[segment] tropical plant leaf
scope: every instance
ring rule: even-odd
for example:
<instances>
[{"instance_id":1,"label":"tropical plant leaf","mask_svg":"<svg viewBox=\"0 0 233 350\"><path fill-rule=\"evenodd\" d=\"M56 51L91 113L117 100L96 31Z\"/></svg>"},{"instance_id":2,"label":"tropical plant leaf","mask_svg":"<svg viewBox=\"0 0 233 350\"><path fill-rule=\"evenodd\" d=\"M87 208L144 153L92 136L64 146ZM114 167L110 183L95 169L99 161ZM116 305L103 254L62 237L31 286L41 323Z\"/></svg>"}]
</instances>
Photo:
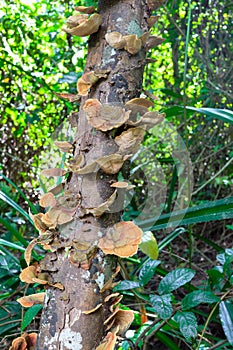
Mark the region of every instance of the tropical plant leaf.
<instances>
[{"instance_id":1,"label":"tropical plant leaf","mask_svg":"<svg viewBox=\"0 0 233 350\"><path fill-rule=\"evenodd\" d=\"M28 213L27 213L15 202L7 195L2 191L0 189L0 199L7 203L9 205L17 211L23 216L31 223L33 224L32 219L30 217Z\"/></svg>"},{"instance_id":2,"label":"tropical plant leaf","mask_svg":"<svg viewBox=\"0 0 233 350\"><path fill-rule=\"evenodd\" d=\"M147 220L139 221L135 220L135 223L141 227L144 231L151 230L158 230L170 227L181 226L186 225L203 222L208 222L218 220L228 219L233 218L233 196L215 201L208 201L203 204L199 205L186 209L175 211L171 213L162 215L158 217L151 218Z\"/></svg>"},{"instance_id":3,"label":"tropical plant leaf","mask_svg":"<svg viewBox=\"0 0 233 350\"><path fill-rule=\"evenodd\" d=\"M25 246L23 247L27 247L28 243L15 228L12 224L10 224L8 220L6 220L1 217L0 218L0 223L13 235L17 238L19 242L20 242Z\"/></svg>"},{"instance_id":4,"label":"tropical plant leaf","mask_svg":"<svg viewBox=\"0 0 233 350\"><path fill-rule=\"evenodd\" d=\"M154 260L148 259L143 265L140 271L139 276L139 282L141 286L143 286L147 284L154 275L157 267L161 262L160 260Z\"/></svg>"},{"instance_id":5,"label":"tropical plant leaf","mask_svg":"<svg viewBox=\"0 0 233 350\"><path fill-rule=\"evenodd\" d=\"M132 289L140 287L140 286L139 282L131 281L127 280L123 280L125 281L121 281L118 285L113 288L114 291L120 291Z\"/></svg>"},{"instance_id":6,"label":"tropical plant leaf","mask_svg":"<svg viewBox=\"0 0 233 350\"><path fill-rule=\"evenodd\" d=\"M22 321L21 328L23 330L29 325L37 314L42 308L43 306L39 304L38 304L31 306L26 312L24 316Z\"/></svg>"},{"instance_id":7,"label":"tropical plant leaf","mask_svg":"<svg viewBox=\"0 0 233 350\"><path fill-rule=\"evenodd\" d=\"M169 293L170 292L176 289L190 281L194 276L195 275L195 271L191 269L185 268L179 268L170 272L163 278L159 284L158 288L158 292L160 295Z\"/></svg>"},{"instance_id":8,"label":"tropical plant leaf","mask_svg":"<svg viewBox=\"0 0 233 350\"><path fill-rule=\"evenodd\" d=\"M27 197L19 187L6 176L2 173L1 172L0 177L2 177L13 187L17 190L17 191L28 204L33 214L39 213L38 212L37 208L33 205L33 204Z\"/></svg>"},{"instance_id":9,"label":"tropical plant leaf","mask_svg":"<svg viewBox=\"0 0 233 350\"><path fill-rule=\"evenodd\" d=\"M215 303L220 301L220 298L214 294L210 291L206 291L196 290L198 291L194 291L186 295L183 299L181 303L182 307L183 310L187 310L193 308L202 303L206 303L208 304Z\"/></svg>"},{"instance_id":10,"label":"tropical plant leaf","mask_svg":"<svg viewBox=\"0 0 233 350\"><path fill-rule=\"evenodd\" d=\"M174 317L174 320L179 324L180 330L183 335L186 338L184 339L190 340L196 337L197 335L197 322L195 314L191 312L185 312L177 312Z\"/></svg>"},{"instance_id":11,"label":"tropical plant leaf","mask_svg":"<svg viewBox=\"0 0 233 350\"><path fill-rule=\"evenodd\" d=\"M151 231L147 231L143 233L142 240L139 246L140 250L150 258L154 260L156 260L158 257L158 247L157 242L155 238L153 233Z\"/></svg>"},{"instance_id":12,"label":"tropical plant leaf","mask_svg":"<svg viewBox=\"0 0 233 350\"><path fill-rule=\"evenodd\" d=\"M172 303L171 305L172 294L165 294L161 296L159 295L150 295L150 300L153 307L158 314L160 318L165 319L170 318L172 314Z\"/></svg>"},{"instance_id":13,"label":"tropical plant leaf","mask_svg":"<svg viewBox=\"0 0 233 350\"><path fill-rule=\"evenodd\" d=\"M170 244L173 240L183 233L187 232L187 230L181 227L176 229L175 230L165 237L158 245L159 251L160 251Z\"/></svg>"},{"instance_id":14,"label":"tropical plant leaf","mask_svg":"<svg viewBox=\"0 0 233 350\"><path fill-rule=\"evenodd\" d=\"M212 118L221 120L228 123L233 124L233 112L230 110L225 109L207 108L197 108L189 106L187 106L186 109L203 114L205 114L211 117Z\"/></svg>"},{"instance_id":15,"label":"tropical plant leaf","mask_svg":"<svg viewBox=\"0 0 233 350\"><path fill-rule=\"evenodd\" d=\"M233 306L231 302L229 301L221 301L219 305L219 314L222 326L225 334L229 343L233 346Z\"/></svg>"}]
</instances>

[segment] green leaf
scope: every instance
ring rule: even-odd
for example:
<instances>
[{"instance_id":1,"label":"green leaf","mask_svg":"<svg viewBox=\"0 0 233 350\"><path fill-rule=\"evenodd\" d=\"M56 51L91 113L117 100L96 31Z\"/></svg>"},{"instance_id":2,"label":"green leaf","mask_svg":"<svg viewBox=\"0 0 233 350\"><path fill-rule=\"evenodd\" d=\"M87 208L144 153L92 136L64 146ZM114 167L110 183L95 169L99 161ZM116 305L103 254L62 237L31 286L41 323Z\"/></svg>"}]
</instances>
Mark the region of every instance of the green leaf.
<instances>
[{"instance_id":1,"label":"green leaf","mask_svg":"<svg viewBox=\"0 0 233 350\"><path fill-rule=\"evenodd\" d=\"M168 245L176 238L181 234L187 232L187 230L181 227L176 229L164 238L158 245L159 251L160 251L166 247Z\"/></svg>"},{"instance_id":2,"label":"green leaf","mask_svg":"<svg viewBox=\"0 0 233 350\"><path fill-rule=\"evenodd\" d=\"M139 246L141 251L152 259L155 260L158 258L158 247L157 242L155 238L153 233L151 231L147 231L143 233L142 240Z\"/></svg>"},{"instance_id":3,"label":"green leaf","mask_svg":"<svg viewBox=\"0 0 233 350\"><path fill-rule=\"evenodd\" d=\"M25 251L25 248L18 244L10 242L0 238L0 245L6 246L11 248L15 250L18 250Z\"/></svg>"},{"instance_id":4,"label":"green leaf","mask_svg":"<svg viewBox=\"0 0 233 350\"><path fill-rule=\"evenodd\" d=\"M222 326L225 334L229 343L233 346L233 306L231 302L227 301L222 301L219 305L219 314Z\"/></svg>"},{"instance_id":5,"label":"green leaf","mask_svg":"<svg viewBox=\"0 0 233 350\"><path fill-rule=\"evenodd\" d=\"M140 271L139 276L139 282L141 286L143 286L147 284L154 275L157 267L157 266L162 262L158 260L154 260L148 259L143 265Z\"/></svg>"},{"instance_id":6,"label":"green leaf","mask_svg":"<svg viewBox=\"0 0 233 350\"><path fill-rule=\"evenodd\" d=\"M0 216L0 223L13 235L17 238L17 240L21 242L24 246L25 247L29 246L28 245L28 243L22 236L14 227L14 226L9 223L9 221L4 219Z\"/></svg>"},{"instance_id":7,"label":"green leaf","mask_svg":"<svg viewBox=\"0 0 233 350\"><path fill-rule=\"evenodd\" d=\"M198 108L190 106L185 106L186 110L190 113L190 112L194 112L204 114L214 119L218 119L224 122L228 123L233 124L233 112L230 110L226 109L206 108ZM184 107L182 106L174 106L170 108L169 108L164 111L166 115L168 118L175 115L182 115L184 112Z\"/></svg>"},{"instance_id":8,"label":"green leaf","mask_svg":"<svg viewBox=\"0 0 233 350\"><path fill-rule=\"evenodd\" d=\"M158 314L160 318L165 319L170 318L172 314L172 303L171 305L172 294L166 294L161 296L157 295L150 295L150 300L153 307Z\"/></svg>"},{"instance_id":9,"label":"green leaf","mask_svg":"<svg viewBox=\"0 0 233 350\"><path fill-rule=\"evenodd\" d=\"M22 215L33 225L34 225L32 220L28 214L15 202L8 196L2 191L0 189L0 199L7 203L8 204L12 207Z\"/></svg>"},{"instance_id":10,"label":"green leaf","mask_svg":"<svg viewBox=\"0 0 233 350\"><path fill-rule=\"evenodd\" d=\"M21 328L21 330L24 330L32 321L37 314L42 308L43 306L39 304L38 304L31 306L26 312L22 321Z\"/></svg>"},{"instance_id":11,"label":"green leaf","mask_svg":"<svg viewBox=\"0 0 233 350\"><path fill-rule=\"evenodd\" d=\"M199 205L186 209L179 210L171 213L140 221L135 220L135 223L146 231L147 230L157 230L184 225L186 225L203 222L208 222L218 220L228 219L233 218L233 196L215 201L207 201L203 204Z\"/></svg>"},{"instance_id":12,"label":"green leaf","mask_svg":"<svg viewBox=\"0 0 233 350\"><path fill-rule=\"evenodd\" d=\"M22 191L18 186L2 173L1 172L0 177L3 177L9 184L15 188L22 197L28 204L33 214L39 213L38 212L37 208L33 205L33 204Z\"/></svg>"},{"instance_id":13,"label":"green leaf","mask_svg":"<svg viewBox=\"0 0 233 350\"><path fill-rule=\"evenodd\" d=\"M140 287L140 286L139 282L132 281L128 280L123 280L125 281L121 281L117 286L115 286L113 290L115 291L119 291L120 289L120 291L132 289Z\"/></svg>"},{"instance_id":14,"label":"green leaf","mask_svg":"<svg viewBox=\"0 0 233 350\"><path fill-rule=\"evenodd\" d=\"M211 292L209 291L193 291L185 296L182 301L182 308L183 310L187 310L193 308L202 303L206 303L208 304L215 303L220 301L220 298Z\"/></svg>"},{"instance_id":15,"label":"green leaf","mask_svg":"<svg viewBox=\"0 0 233 350\"><path fill-rule=\"evenodd\" d=\"M159 284L158 289L158 293L161 294L166 294L176 289L190 281L194 276L195 275L195 271L191 269L185 268L179 268L170 272L163 278Z\"/></svg>"},{"instance_id":16,"label":"green leaf","mask_svg":"<svg viewBox=\"0 0 233 350\"><path fill-rule=\"evenodd\" d=\"M174 320L179 324L180 330L183 335L186 338L184 339L190 340L196 337L197 335L197 321L195 316L194 313L190 312L177 312L174 317Z\"/></svg>"},{"instance_id":17,"label":"green leaf","mask_svg":"<svg viewBox=\"0 0 233 350\"><path fill-rule=\"evenodd\" d=\"M211 117L212 118L218 119L228 123L233 124L233 112L230 110L225 109L207 108L197 108L189 106L187 106L186 109L201 113L201 114L205 114Z\"/></svg>"}]
</instances>

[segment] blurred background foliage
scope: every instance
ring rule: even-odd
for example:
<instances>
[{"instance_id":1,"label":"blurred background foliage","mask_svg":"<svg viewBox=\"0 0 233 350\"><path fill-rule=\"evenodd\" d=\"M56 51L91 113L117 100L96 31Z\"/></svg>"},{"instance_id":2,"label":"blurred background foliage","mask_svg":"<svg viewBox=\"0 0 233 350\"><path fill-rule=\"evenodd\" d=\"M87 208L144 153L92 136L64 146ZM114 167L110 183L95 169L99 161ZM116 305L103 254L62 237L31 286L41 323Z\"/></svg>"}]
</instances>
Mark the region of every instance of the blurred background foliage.
<instances>
[{"instance_id":1,"label":"blurred background foliage","mask_svg":"<svg viewBox=\"0 0 233 350\"><path fill-rule=\"evenodd\" d=\"M189 151L194 175L194 186L190 208L195 207L180 224L180 231L174 231L164 244L166 216L172 211L177 194L178 168L174 161L168 139L159 137L154 129L148 133L140 150L131 167L131 182L136 185L134 196L124 214L126 220L135 219L148 195L147 183L156 160L156 166L164 175L153 180L158 184L158 192L160 196L160 185L164 182L168 192L162 195L160 212L164 215L154 228L158 242L162 242L159 256L163 268L152 270L161 276L176 267L193 266L198 270L196 285L222 283L224 287L219 287L218 292L223 294L233 281L233 277L220 275L206 282L207 269L215 269L216 255L232 247L232 223L229 219L232 211L233 168L232 129L233 117L231 113L233 98L233 28L232 17L233 5L231 0L202 0L198 1L168 0L155 14L161 16L151 32L164 38L163 44L150 51L148 56L156 61L147 65L145 71L143 93L154 100L156 109L166 114L166 119L178 132ZM67 0L48 1L44 0L2 0L0 12L0 129L1 155L0 162L1 172L0 195L0 266L1 287L0 304L0 334L3 338L0 347L6 350L9 339L20 333L33 320L29 331L38 329L38 318L33 316L40 310L33 310L25 322L24 311L14 300L23 294L31 294L41 290L37 285L28 287L21 283L18 276L25 264L23 253L30 239L38 235L28 217L28 206L33 213L38 212L37 197L39 192L45 192L47 187L40 175L41 169L49 164L64 166L65 158L52 147L52 141L57 138L64 140L72 136L72 131L68 130L66 121L71 112L78 112L79 102L69 103L55 95L62 92L76 93L76 82L83 72L87 51L88 38L71 37L61 30L67 17L72 14L74 5L96 5L97 1L87 0L74 3ZM157 335L165 349L196 349L197 345L186 340L172 325ZM231 349L219 324L219 320L214 313L214 326L209 332L210 347L207 342L200 349L212 349L214 343L223 342L216 349ZM128 260L129 279L133 279L145 262L143 254L139 252L139 258ZM198 315L199 321L208 320L209 309L205 308ZM190 35L187 42L187 30L189 2L191 6ZM135 343L145 329L141 327L131 338ZM40 260L44 252L37 246L34 260ZM126 290L126 299L133 304L135 296ZM154 276L147 287L151 292L157 280ZM168 335L181 341L178 348L177 342L169 342ZM208 113L192 108L214 108ZM129 349L129 342L124 342L121 349ZM142 322L136 319L133 328ZM189 59L185 67L185 54ZM183 209L185 203L181 203L179 209ZM210 211L209 200L213 206ZM147 308L148 313L154 311Z\"/></svg>"}]
</instances>

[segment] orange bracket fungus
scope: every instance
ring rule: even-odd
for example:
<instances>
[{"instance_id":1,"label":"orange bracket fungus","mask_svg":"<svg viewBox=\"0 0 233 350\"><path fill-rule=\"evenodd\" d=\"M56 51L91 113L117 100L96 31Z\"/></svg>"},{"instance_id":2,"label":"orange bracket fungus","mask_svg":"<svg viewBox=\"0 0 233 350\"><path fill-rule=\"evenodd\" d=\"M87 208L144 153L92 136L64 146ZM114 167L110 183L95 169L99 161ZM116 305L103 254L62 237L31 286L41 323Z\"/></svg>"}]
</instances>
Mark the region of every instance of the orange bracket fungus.
<instances>
[{"instance_id":1,"label":"orange bracket fungus","mask_svg":"<svg viewBox=\"0 0 233 350\"><path fill-rule=\"evenodd\" d=\"M63 28L63 32L64 31L72 35L80 36L81 37L90 35L98 31L99 27L100 26L102 22L102 16L96 13L92 14L88 19L88 15L86 14L72 15L74 16L69 17L67 21L67 25L68 27Z\"/></svg>"},{"instance_id":2,"label":"orange bracket fungus","mask_svg":"<svg viewBox=\"0 0 233 350\"><path fill-rule=\"evenodd\" d=\"M123 222L119 222L108 229L106 235L100 239L98 246L106 254L112 254L116 255L120 257L128 257L136 254L139 245L141 241L142 235L142 230L136 225L132 222L127 222L121 221Z\"/></svg>"},{"instance_id":3,"label":"orange bracket fungus","mask_svg":"<svg viewBox=\"0 0 233 350\"><path fill-rule=\"evenodd\" d=\"M86 113L87 121L88 119L89 124L98 130L105 131L111 130L111 129L119 127L125 123L129 119L130 111L127 111L123 108L119 106L109 105L110 104L103 105L96 99L88 99L85 103L83 108Z\"/></svg>"},{"instance_id":4,"label":"orange bracket fungus","mask_svg":"<svg viewBox=\"0 0 233 350\"><path fill-rule=\"evenodd\" d=\"M139 150L140 144L144 137L145 132L142 128L136 127L138 128L130 128L115 138L114 140L119 147L118 151L122 154L128 154L135 153Z\"/></svg>"},{"instance_id":5,"label":"orange bracket fungus","mask_svg":"<svg viewBox=\"0 0 233 350\"><path fill-rule=\"evenodd\" d=\"M95 12L95 10L94 6L87 6L89 7L83 6L78 6L74 8L76 9L74 10L87 14L91 14Z\"/></svg>"},{"instance_id":6,"label":"orange bracket fungus","mask_svg":"<svg viewBox=\"0 0 233 350\"><path fill-rule=\"evenodd\" d=\"M45 292L40 292L42 293L33 294L19 298L17 301L18 302L24 307L31 307L32 305L39 304L43 304L44 302L45 296Z\"/></svg>"},{"instance_id":7,"label":"orange bracket fungus","mask_svg":"<svg viewBox=\"0 0 233 350\"><path fill-rule=\"evenodd\" d=\"M91 71L83 74L82 77L79 78L77 82L77 89L78 93L82 96L86 96L87 95L89 90L99 79L103 78L107 78L107 73L108 75L109 71L97 72L99 71Z\"/></svg>"},{"instance_id":8,"label":"orange bracket fungus","mask_svg":"<svg viewBox=\"0 0 233 350\"><path fill-rule=\"evenodd\" d=\"M98 350L113 350L115 349L115 345L117 340L117 338L116 334L112 333L113 332L108 332L108 333L101 344L95 349Z\"/></svg>"},{"instance_id":9,"label":"orange bracket fungus","mask_svg":"<svg viewBox=\"0 0 233 350\"><path fill-rule=\"evenodd\" d=\"M113 154L101 157L97 159L93 162L76 171L77 174L82 174L82 175L96 172L100 169L101 169L107 174L115 174L119 171L123 164L125 160L126 160L132 155L128 155L122 156L121 154L115 153L117 154Z\"/></svg>"},{"instance_id":10,"label":"orange bracket fungus","mask_svg":"<svg viewBox=\"0 0 233 350\"><path fill-rule=\"evenodd\" d=\"M145 46L147 41L149 37L149 32L146 32L142 35L138 37L136 34L131 34L123 36L121 33L114 31L113 32L107 33L105 36L106 42L112 47L116 49L124 49L128 52L133 55L137 54L143 46Z\"/></svg>"},{"instance_id":11,"label":"orange bracket fungus","mask_svg":"<svg viewBox=\"0 0 233 350\"><path fill-rule=\"evenodd\" d=\"M25 333L18 337L12 341L12 343L9 349L10 350L34 350L36 349L37 333L33 333L27 334L29 333Z\"/></svg>"}]
</instances>

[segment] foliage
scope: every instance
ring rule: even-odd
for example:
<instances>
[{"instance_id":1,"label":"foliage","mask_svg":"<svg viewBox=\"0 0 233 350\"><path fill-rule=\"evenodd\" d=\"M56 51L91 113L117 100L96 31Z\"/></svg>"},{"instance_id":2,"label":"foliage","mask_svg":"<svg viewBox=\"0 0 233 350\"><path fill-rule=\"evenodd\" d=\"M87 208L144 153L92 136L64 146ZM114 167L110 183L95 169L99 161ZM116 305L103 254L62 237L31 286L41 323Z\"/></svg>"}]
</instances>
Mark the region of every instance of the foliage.
<instances>
[{"instance_id":1,"label":"foliage","mask_svg":"<svg viewBox=\"0 0 233 350\"><path fill-rule=\"evenodd\" d=\"M166 120L177 129L190 153L195 181L192 200L187 200L192 191L186 186L184 193L179 187L179 178L182 173L182 162L174 156L169 137L177 144L172 133L165 128L160 132L152 130L146 136L142 147L132 161L130 182L135 185L134 194L129 196L123 219L133 220L145 231L138 255L120 261L125 278L115 287L115 291L121 291L125 300L135 312L135 321L117 348L124 350L130 349L134 346L143 349L144 345L169 349L231 349L233 345L232 332L233 323L232 312L233 271L232 224L225 220L232 219L232 132L229 126L233 123L232 107L232 54L231 21L232 5L230 1L168 1L158 12L161 16L153 31L165 38L165 42L150 53L157 62L147 65L145 73L144 93L154 98L155 108L166 113ZM38 328L40 305L34 305L25 312L15 300L22 296L44 291L36 285L27 287L19 281L19 273L26 265L23 255L28 242L37 235L28 214L28 206L33 214L39 212L27 193L30 188L29 177L33 186L43 185L46 193L46 185L37 177L41 151L49 147L51 134L72 111L78 110L78 102L70 103L59 98L56 94L61 92L76 93L76 81L83 73L87 43L85 39L70 37L60 30L66 17L71 14L72 5L67 1L18 1L4 1L0 12L1 42L0 81L1 107L1 165L2 171L0 189L0 271L1 283L0 334L3 339L0 344L1 349L9 345L7 339L24 330L30 331ZM159 198L162 183L166 185L166 192L159 203L158 210L147 217L140 216L150 195L149 182L159 184L155 191ZM39 261L43 256L43 251L36 246L33 256L33 262ZM187 43L187 20L190 7L192 12L190 23L192 29ZM184 68L185 54L188 54L188 63ZM86 5L97 5L92 1L85 1ZM52 149L51 158L56 156ZM180 191L183 197L178 201ZM181 179L188 177L186 172ZM64 165L64 157L60 166Z\"/></svg>"}]
</instances>

